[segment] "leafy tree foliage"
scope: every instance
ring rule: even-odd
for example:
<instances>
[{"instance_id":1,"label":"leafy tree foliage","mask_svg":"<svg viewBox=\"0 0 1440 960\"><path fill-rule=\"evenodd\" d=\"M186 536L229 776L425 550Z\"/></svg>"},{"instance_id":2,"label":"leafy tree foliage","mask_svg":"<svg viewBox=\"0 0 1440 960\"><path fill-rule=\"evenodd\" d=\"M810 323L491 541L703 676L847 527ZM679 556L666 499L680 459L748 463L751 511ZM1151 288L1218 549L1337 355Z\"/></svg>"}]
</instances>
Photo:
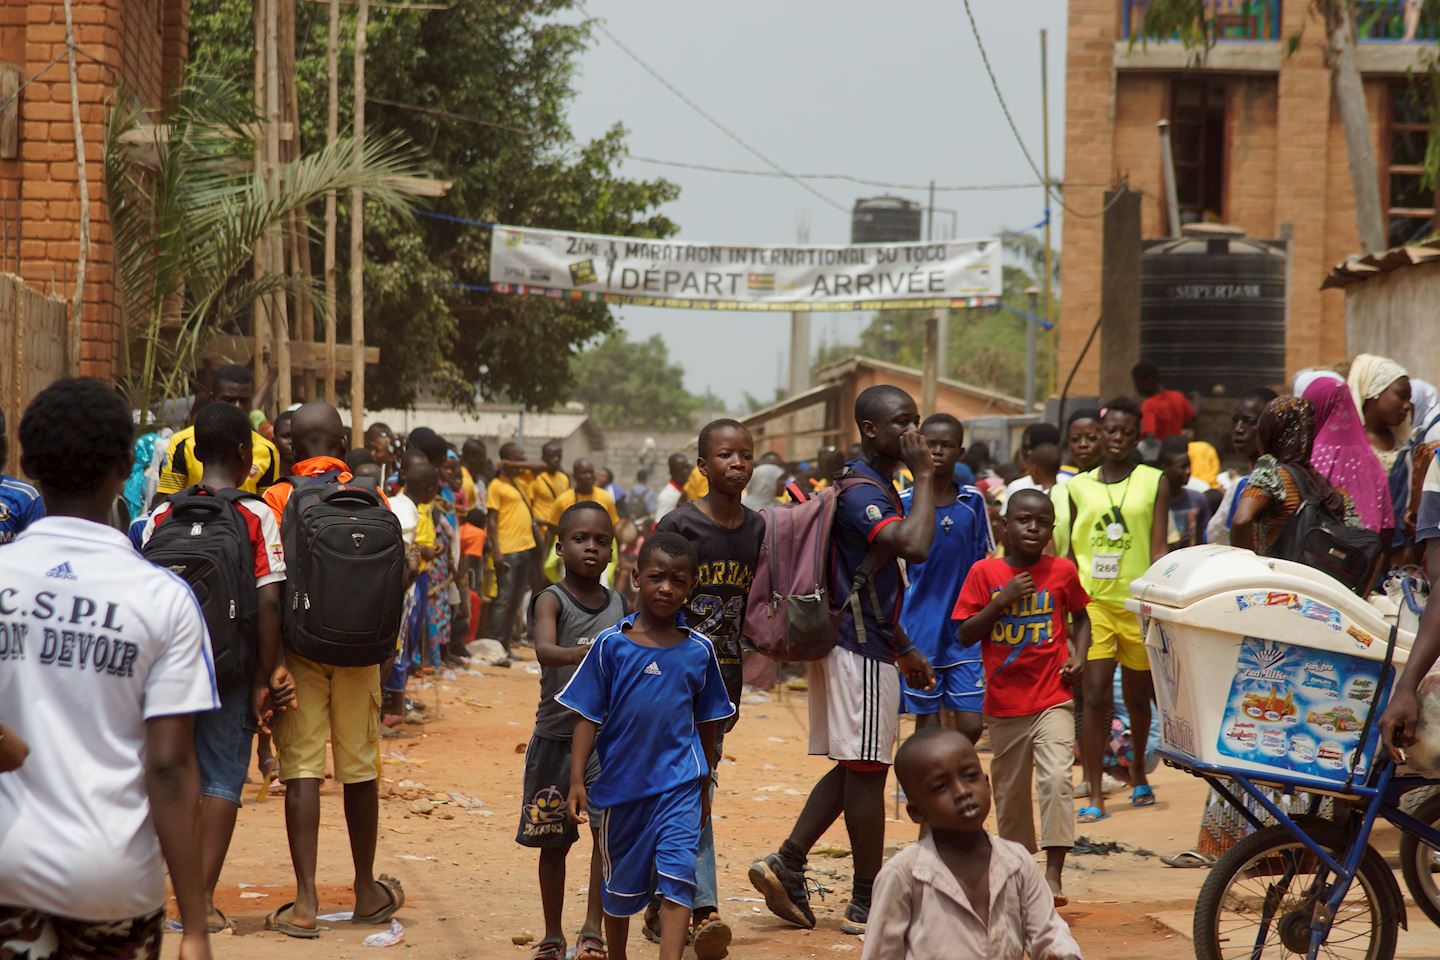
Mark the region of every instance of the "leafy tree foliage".
<instances>
[{"instance_id":1,"label":"leafy tree foliage","mask_svg":"<svg viewBox=\"0 0 1440 960\"><path fill-rule=\"evenodd\" d=\"M675 225L656 211L679 192L665 180L630 181L613 174L626 149L619 124L594 141L577 143L566 122L578 56L589 39L589 23L561 20L575 8L574 0L452 0L444 11L372 10L367 39L367 131L399 131L429 153L429 174L453 184L434 211L465 219L646 237L668 237ZM425 217L412 224L367 203L365 258L367 340L383 350L380 369L367 378L367 402L375 406L405 405L426 391L465 405L480 396L510 399L541 407L569 398L570 365L579 346L615 328L606 305L490 295L470 288L488 284L489 230ZM192 8L192 51L228 65L237 80L251 83L253 38L248 0L215 0ZM298 3L296 76L303 143L324 142L326 107L326 6ZM354 7L342 7L341 81L342 127L351 104ZM342 330L349 298L342 289L339 299Z\"/></svg>"},{"instance_id":2,"label":"leafy tree foliage","mask_svg":"<svg viewBox=\"0 0 1440 960\"><path fill-rule=\"evenodd\" d=\"M659 334L638 342L629 340L624 330L616 330L578 356L573 365L572 398L586 405L594 419L602 426L621 426L657 429L685 429L693 426L694 416L707 402L689 393L683 385L684 368L670 360L666 346Z\"/></svg>"}]
</instances>

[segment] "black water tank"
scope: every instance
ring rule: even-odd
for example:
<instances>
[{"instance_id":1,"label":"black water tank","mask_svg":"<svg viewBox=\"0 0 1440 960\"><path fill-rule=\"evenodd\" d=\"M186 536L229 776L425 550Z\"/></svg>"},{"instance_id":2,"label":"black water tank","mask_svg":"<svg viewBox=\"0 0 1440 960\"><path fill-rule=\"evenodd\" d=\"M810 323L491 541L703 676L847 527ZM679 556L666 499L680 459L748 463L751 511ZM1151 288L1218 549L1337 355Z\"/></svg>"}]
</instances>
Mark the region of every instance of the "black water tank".
<instances>
[{"instance_id":1,"label":"black water tank","mask_svg":"<svg viewBox=\"0 0 1440 960\"><path fill-rule=\"evenodd\" d=\"M919 203L902 198L884 197L856 200L852 213L852 243L875 243L916 242L920 240L923 215L923 208Z\"/></svg>"},{"instance_id":2,"label":"black water tank","mask_svg":"<svg viewBox=\"0 0 1440 960\"><path fill-rule=\"evenodd\" d=\"M1185 226L1182 239L1146 242L1141 262L1140 358L1157 366L1164 386L1206 396L1236 393L1253 386L1285 383L1286 260L1284 242L1249 240L1236 228L1207 224Z\"/></svg>"}]
</instances>

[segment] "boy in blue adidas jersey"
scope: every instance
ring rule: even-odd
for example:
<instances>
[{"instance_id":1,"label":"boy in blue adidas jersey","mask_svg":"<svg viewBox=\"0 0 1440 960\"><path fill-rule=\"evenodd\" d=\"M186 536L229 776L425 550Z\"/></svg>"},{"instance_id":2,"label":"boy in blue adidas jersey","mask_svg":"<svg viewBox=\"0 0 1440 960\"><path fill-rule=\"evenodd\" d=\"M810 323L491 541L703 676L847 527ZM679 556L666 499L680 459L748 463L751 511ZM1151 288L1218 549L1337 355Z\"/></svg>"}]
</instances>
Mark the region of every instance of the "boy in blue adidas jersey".
<instances>
[{"instance_id":1,"label":"boy in blue adidas jersey","mask_svg":"<svg viewBox=\"0 0 1440 960\"><path fill-rule=\"evenodd\" d=\"M602 899L610 958L625 960L630 916L642 912L649 901L653 875L660 896L661 960L681 960L694 904L697 852L702 826L711 812L708 785L716 762L715 741L719 724L734 713L711 641L702 635L678 625L677 617L695 581L698 563L695 549L683 535L664 531L649 538L642 547L635 574L640 609L600 635L556 701L578 714L572 737L568 815L575 824L588 822L587 809L595 809L604 871ZM600 751L600 772L587 792L586 772L592 749Z\"/></svg>"},{"instance_id":2,"label":"boy in blue adidas jersey","mask_svg":"<svg viewBox=\"0 0 1440 960\"><path fill-rule=\"evenodd\" d=\"M28 484L0 472L0 545L9 544L32 523L46 516L44 505L38 490ZM4 413L0 410L0 466L8 458L8 440Z\"/></svg>"},{"instance_id":3,"label":"boy in blue adidas jersey","mask_svg":"<svg viewBox=\"0 0 1440 960\"><path fill-rule=\"evenodd\" d=\"M912 643L930 659L935 675L935 686L929 690L916 689L902 679L900 712L915 714L917 729L936 723L964 734L974 743L981 735L984 680L982 663L978 650L963 647L958 640L958 624L950 618L961 587L971 567L994 549L985 497L977 488L958 485L954 478L954 467L964 453L962 424L950 414L940 413L928 417L919 429L929 447L934 468L935 530L927 559L907 564L908 586L899 623ZM915 491L913 487L900 495L904 511L909 515Z\"/></svg>"}]
</instances>

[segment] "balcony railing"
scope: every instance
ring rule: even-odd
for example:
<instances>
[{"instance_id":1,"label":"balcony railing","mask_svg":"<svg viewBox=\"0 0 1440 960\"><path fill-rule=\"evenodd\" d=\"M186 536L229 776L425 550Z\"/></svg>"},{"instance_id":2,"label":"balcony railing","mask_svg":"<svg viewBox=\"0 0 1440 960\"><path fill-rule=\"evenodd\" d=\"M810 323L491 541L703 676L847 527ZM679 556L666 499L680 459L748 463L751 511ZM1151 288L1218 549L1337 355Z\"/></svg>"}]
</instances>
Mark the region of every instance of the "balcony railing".
<instances>
[{"instance_id":1,"label":"balcony railing","mask_svg":"<svg viewBox=\"0 0 1440 960\"><path fill-rule=\"evenodd\" d=\"M1203 0L1206 16L1205 27L1212 42L1274 41L1280 39L1280 0ZM1170 37L1145 37L1143 31L1148 0L1123 0L1123 33L1125 38L1154 42L1181 39L1178 35ZM1397 9L1404 0L1394 0ZM1380 5L1385 6L1384 0L1373 0Z\"/></svg>"},{"instance_id":2,"label":"balcony railing","mask_svg":"<svg viewBox=\"0 0 1440 960\"><path fill-rule=\"evenodd\" d=\"M1434 42L1440 38L1440 19L1433 5L1415 0L1357 0L1354 7L1359 42L1372 43L1415 43Z\"/></svg>"}]
</instances>

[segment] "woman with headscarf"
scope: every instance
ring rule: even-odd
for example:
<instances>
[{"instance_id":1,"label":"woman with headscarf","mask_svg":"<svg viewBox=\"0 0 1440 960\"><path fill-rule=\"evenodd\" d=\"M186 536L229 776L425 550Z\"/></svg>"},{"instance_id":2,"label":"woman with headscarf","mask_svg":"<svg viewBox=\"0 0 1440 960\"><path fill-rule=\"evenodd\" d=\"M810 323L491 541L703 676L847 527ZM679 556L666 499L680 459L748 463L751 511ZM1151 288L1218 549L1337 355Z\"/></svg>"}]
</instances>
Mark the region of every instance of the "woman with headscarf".
<instances>
[{"instance_id":1,"label":"woman with headscarf","mask_svg":"<svg viewBox=\"0 0 1440 960\"><path fill-rule=\"evenodd\" d=\"M1310 463L1317 433L1317 410L1309 399L1287 396L1278 398L1267 405L1259 423L1259 438L1262 455L1257 462L1237 508L1231 531L1231 544L1267 555L1302 502L1298 477L1302 477L1332 515L1352 526L1361 526L1348 498ZM1323 386L1323 381L1311 385L1311 389Z\"/></svg>"},{"instance_id":2,"label":"woman with headscarf","mask_svg":"<svg viewBox=\"0 0 1440 960\"><path fill-rule=\"evenodd\" d=\"M1392 525L1397 534L1390 546L1399 547L1408 544L1404 514L1408 503L1412 468L1409 421L1412 410L1412 387L1407 371L1393 359L1360 353L1352 363L1348 383L1356 408L1360 411L1368 441L1385 470L1394 511Z\"/></svg>"},{"instance_id":3,"label":"woman with headscarf","mask_svg":"<svg viewBox=\"0 0 1440 960\"><path fill-rule=\"evenodd\" d=\"M1413 537L1417 519L1420 499L1426 475L1440 445L1440 392L1430 382L1412 377L1411 382L1414 427L1411 434L1409 457L1411 462L1409 492L1404 519L1407 531Z\"/></svg>"},{"instance_id":4,"label":"woman with headscarf","mask_svg":"<svg viewBox=\"0 0 1440 960\"><path fill-rule=\"evenodd\" d=\"M1313 405L1315 429L1313 450L1309 457L1309 463L1318 475L1347 494L1364 526L1379 533L1394 529L1393 506L1384 467L1368 442L1358 411L1344 382L1335 379L1323 378L1310 383L1303 396Z\"/></svg>"},{"instance_id":5,"label":"woman with headscarf","mask_svg":"<svg viewBox=\"0 0 1440 960\"><path fill-rule=\"evenodd\" d=\"M742 494L742 505L757 512L776 505L780 502L779 495L785 472L783 465L762 462L756 465L749 483Z\"/></svg>"}]
</instances>

